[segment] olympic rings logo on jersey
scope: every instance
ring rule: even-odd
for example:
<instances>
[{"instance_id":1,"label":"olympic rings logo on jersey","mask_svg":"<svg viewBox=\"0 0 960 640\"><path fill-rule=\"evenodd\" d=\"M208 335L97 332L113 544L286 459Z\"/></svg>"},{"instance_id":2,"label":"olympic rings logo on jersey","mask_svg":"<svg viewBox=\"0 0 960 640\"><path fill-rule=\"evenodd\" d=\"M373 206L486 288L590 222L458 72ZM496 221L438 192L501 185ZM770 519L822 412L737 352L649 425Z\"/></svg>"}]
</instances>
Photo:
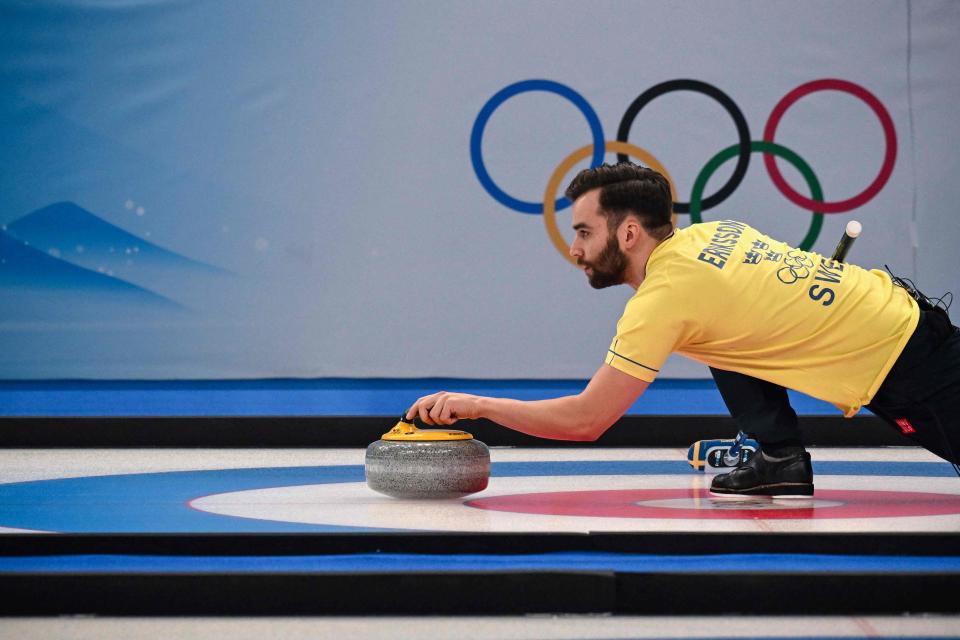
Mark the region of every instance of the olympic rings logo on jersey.
<instances>
[{"instance_id":1,"label":"olympic rings logo on jersey","mask_svg":"<svg viewBox=\"0 0 960 640\"><path fill-rule=\"evenodd\" d=\"M787 253L783 261L784 266L777 271L777 278L785 284L792 284L798 280L805 279L810 275L814 265L814 261L808 256L798 251L792 250Z\"/></svg>"},{"instance_id":2,"label":"olympic rings logo on jersey","mask_svg":"<svg viewBox=\"0 0 960 640\"><path fill-rule=\"evenodd\" d=\"M631 156L665 175L670 182L674 201L674 217L678 213L689 214L692 223L702 222L702 212L718 206L735 191L745 177L752 153L762 153L765 167L776 188L791 202L812 212L810 226L798 248L810 251L823 225L823 215L850 211L867 203L883 189L892 174L897 154L897 138L892 119L883 104L864 87L842 79L819 79L800 85L785 95L774 107L765 125L762 140L752 140L748 124L738 105L719 88L699 80L677 79L660 83L646 90L631 103L622 117L615 140L606 140L597 114L585 98L568 86L553 81L537 79L521 81L505 87L490 98L479 112L471 132L470 149L473 168L482 186L493 198L508 208L527 214L542 215L550 240L568 261L576 263L569 255L569 247L557 225L556 212L570 206L570 200L556 197L562 180L575 164L590 157L590 167L602 165L606 153L615 153L621 162ZM885 152L880 170L874 180L857 195L841 201L825 201L820 183L812 169L798 154L773 140L785 111L801 98L815 92L830 90L843 92L860 99L873 111L882 126L885 142ZM518 199L504 192L490 177L483 159L481 145L485 128L494 111L507 100L519 94L536 91L553 93L572 102L586 118L593 142L575 150L558 165L548 181L542 202L531 202ZM737 143L721 150L708 160L695 179L689 202L678 201L674 182L664 167L651 152L628 142L630 128L642 109L654 99L674 91L690 91L703 94L717 101L731 117L737 132ZM775 157L780 157L791 164L801 173L810 191L810 197L803 196L787 183L776 164ZM710 177L725 163L735 158L736 162L732 176L714 193L704 197L703 192Z\"/></svg>"}]
</instances>

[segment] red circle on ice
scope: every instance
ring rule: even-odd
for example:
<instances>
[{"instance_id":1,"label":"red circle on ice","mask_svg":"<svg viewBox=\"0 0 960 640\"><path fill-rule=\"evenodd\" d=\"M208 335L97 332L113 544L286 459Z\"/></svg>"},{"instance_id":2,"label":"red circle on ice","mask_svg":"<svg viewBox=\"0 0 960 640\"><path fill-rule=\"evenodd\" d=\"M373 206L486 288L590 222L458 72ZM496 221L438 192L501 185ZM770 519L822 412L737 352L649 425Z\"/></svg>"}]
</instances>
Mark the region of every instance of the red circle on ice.
<instances>
[{"instance_id":1,"label":"red circle on ice","mask_svg":"<svg viewBox=\"0 0 960 640\"><path fill-rule=\"evenodd\" d=\"M467 506L495 511L548 515L591 517L680 519L819 519L905 517L960 514L960 495L920 492L853 490L817 490L811 499L775 499L760 497L719 498L711 495L707 489L641 489L529 493L473 499L465 502Z\"/></svg>"}]
</instances>

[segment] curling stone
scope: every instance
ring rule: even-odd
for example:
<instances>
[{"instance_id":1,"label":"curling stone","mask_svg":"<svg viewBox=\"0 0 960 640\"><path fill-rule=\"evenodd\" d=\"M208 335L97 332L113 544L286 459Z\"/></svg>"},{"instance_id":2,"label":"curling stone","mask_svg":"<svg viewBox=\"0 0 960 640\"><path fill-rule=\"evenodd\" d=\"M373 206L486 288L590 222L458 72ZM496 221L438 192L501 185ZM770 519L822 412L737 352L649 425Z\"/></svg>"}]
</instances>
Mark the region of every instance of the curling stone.
<instances>
[{"instance_id":1,"label":"curling stone","mask_svg":"<svg viewBox=\"0 0 960 640\"><path fill-rule=\"evenodd\" d=\"M487 487L490 470L490 456L488 447L465 431L438 429L420 429L402 416L396 426L367 448L365 460L365 475L368 486L375 491L395 498L412 499L444 499L457 498L481 491Z\"/></svg>"}]
</instances>

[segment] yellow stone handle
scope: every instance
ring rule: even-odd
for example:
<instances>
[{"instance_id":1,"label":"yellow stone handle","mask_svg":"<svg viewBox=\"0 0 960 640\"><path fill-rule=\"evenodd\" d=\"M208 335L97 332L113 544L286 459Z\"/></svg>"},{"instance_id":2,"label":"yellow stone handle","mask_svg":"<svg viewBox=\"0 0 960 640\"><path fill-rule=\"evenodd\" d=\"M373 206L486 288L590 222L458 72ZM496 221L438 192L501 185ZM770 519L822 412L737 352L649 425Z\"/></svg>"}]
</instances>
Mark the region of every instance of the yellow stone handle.
<instances>
[{"instance_id":1,"label":"yellow stone handle","mask_svg":"<svg viewBox=\"0 0 960 640\"><path fill-rule=\"evenodd\" d=\"M415 418L409 420L403 415L398 422L388 433L388 435L405 435L414 434L420 430L415 425Z\"/></svg>"},{"instance_id":2,"label":"yellow stone handle","mask_svg":"<svg viewBox=\"0 0 960 640\"><path fill-rule=\"evenodd\" d=\"M385 440L420 441L455 440L468 440L473 438L472 434L459 430L431 429L420 429L415 426L415 419L408 421L404 414L395 426L381 437Z\"/></svg>"}]
</instances>

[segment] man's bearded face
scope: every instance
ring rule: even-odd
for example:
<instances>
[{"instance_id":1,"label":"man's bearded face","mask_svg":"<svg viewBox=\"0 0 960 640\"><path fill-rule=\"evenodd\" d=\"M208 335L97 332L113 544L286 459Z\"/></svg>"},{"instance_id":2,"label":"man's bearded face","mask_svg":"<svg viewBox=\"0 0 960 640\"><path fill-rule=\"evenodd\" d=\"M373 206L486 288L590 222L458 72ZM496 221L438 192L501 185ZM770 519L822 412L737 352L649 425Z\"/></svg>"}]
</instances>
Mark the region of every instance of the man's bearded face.
<instances>
[{"instance_id":1,"label":"man's bearded face","mask_svg":"<svg viewBox=\"0 0 960 640\"><path fill-rule=\"evenodd\" d=\"M591 269L587 274L590 285L596 289L600 289L621 284L625 281L625 274L628 263L626 254L621 251L615 233L610 233L606 245L594 261L588 261L578 258L578 264Z\"/></svg>"}]
</instances>

